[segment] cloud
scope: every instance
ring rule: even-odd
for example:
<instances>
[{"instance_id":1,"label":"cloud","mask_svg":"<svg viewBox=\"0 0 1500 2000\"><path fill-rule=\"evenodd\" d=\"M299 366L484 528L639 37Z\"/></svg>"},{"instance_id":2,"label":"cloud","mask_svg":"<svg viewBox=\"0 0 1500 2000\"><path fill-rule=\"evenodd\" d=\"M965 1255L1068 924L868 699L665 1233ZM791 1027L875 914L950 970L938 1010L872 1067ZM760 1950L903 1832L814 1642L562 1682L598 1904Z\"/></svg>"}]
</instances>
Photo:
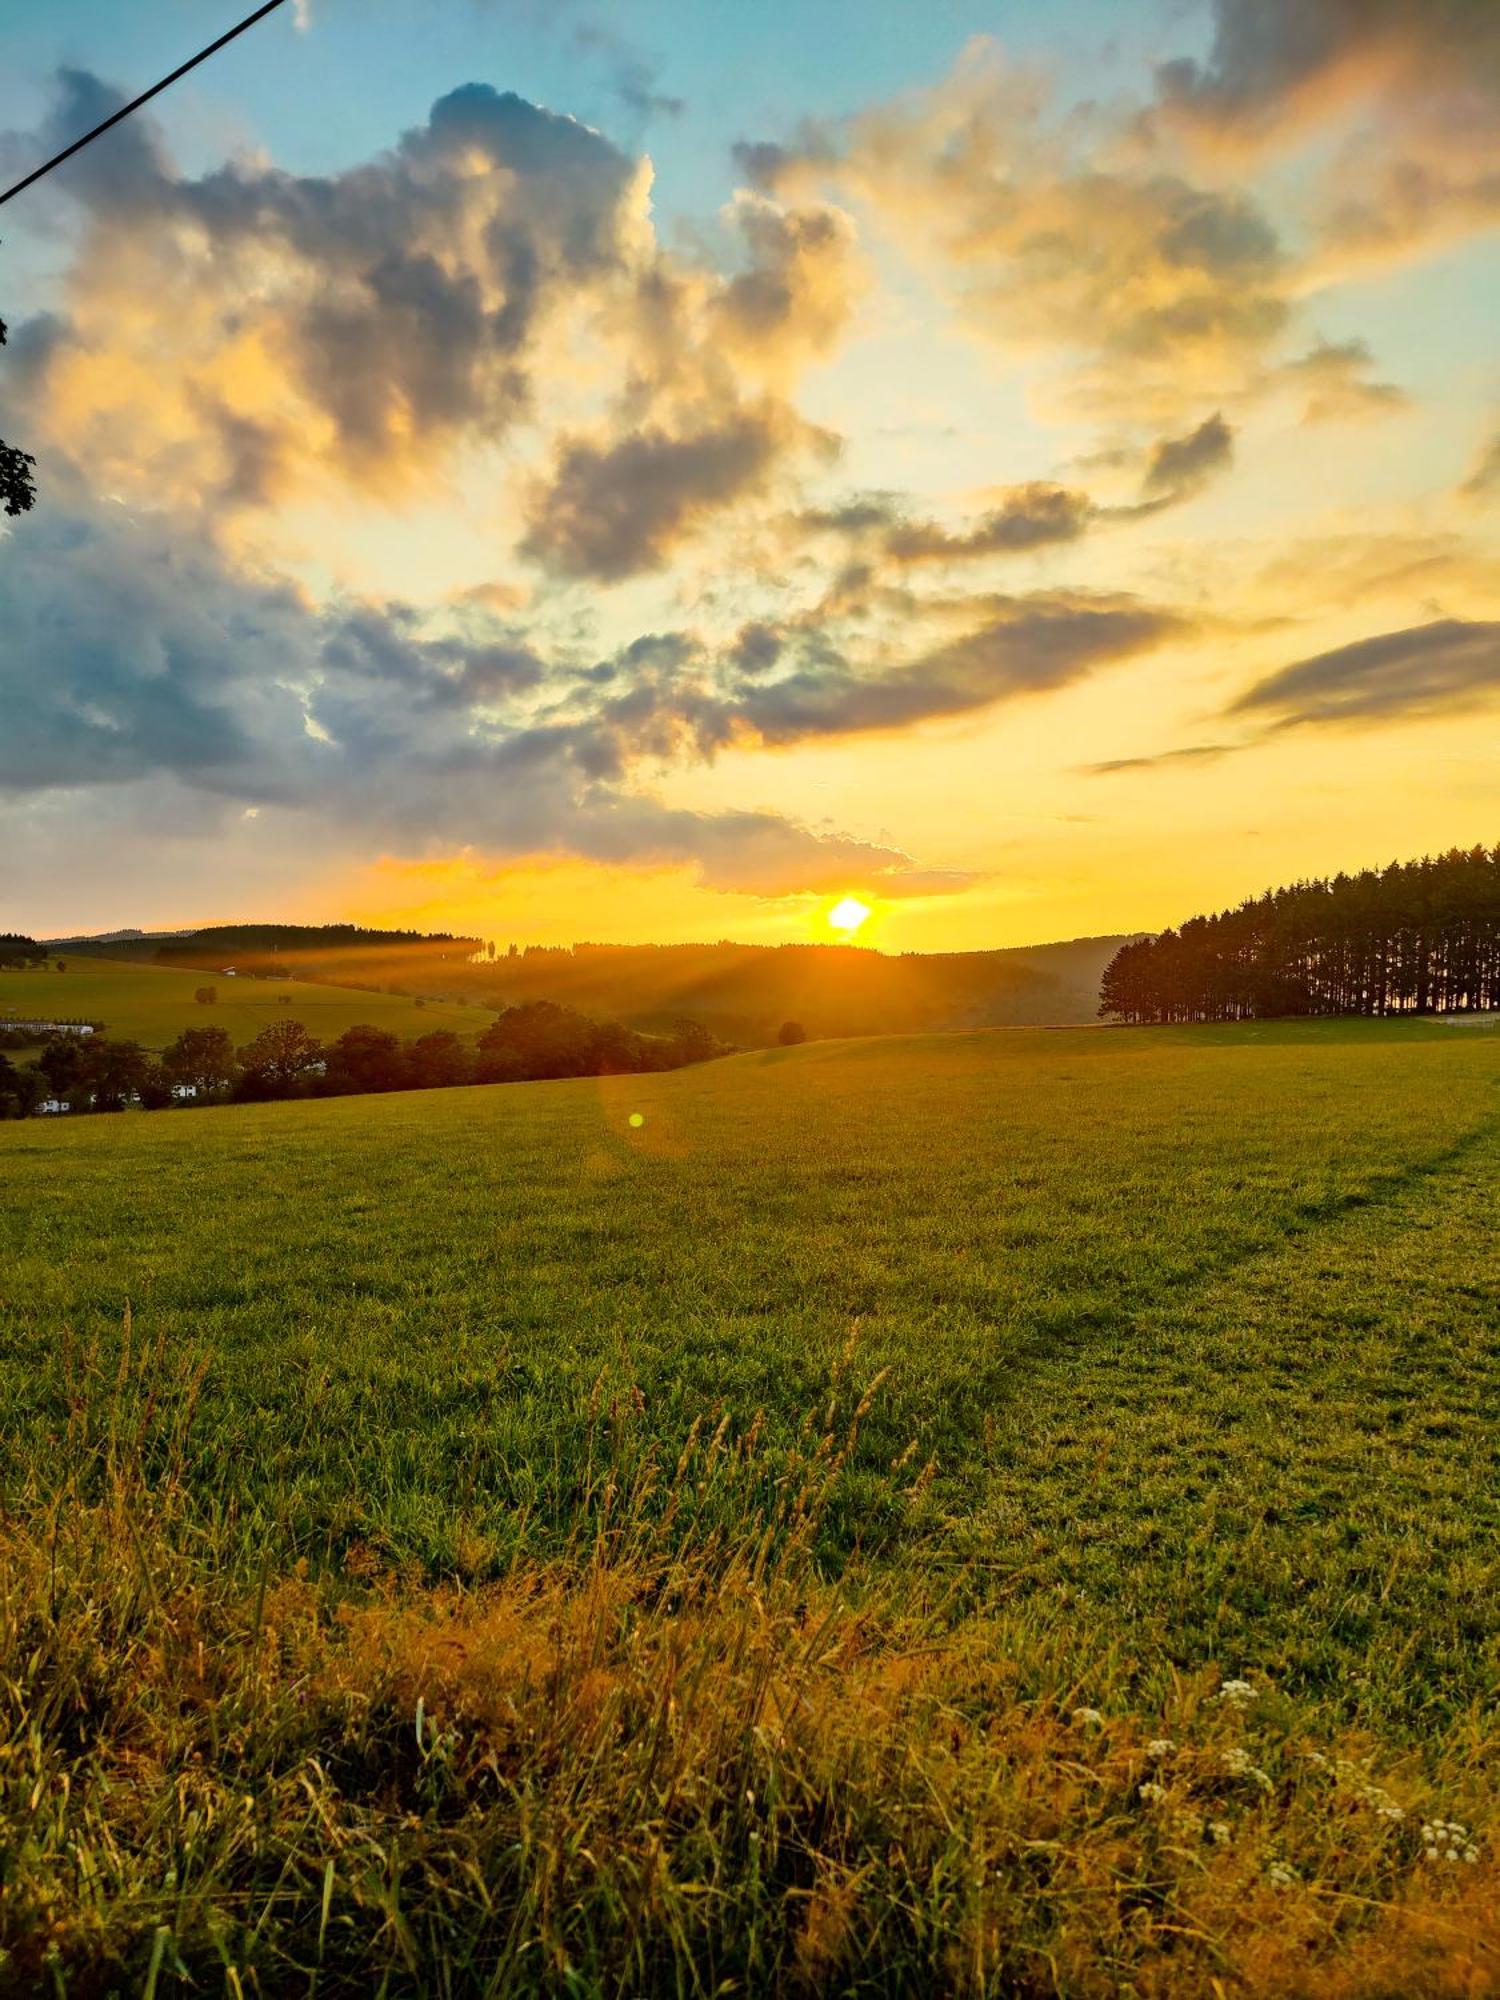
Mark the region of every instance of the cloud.
<instances>
[{"instance_id":1,"label":"cloud","mask_svg":"<svg viewBox=\"0 0 1500 2000\"><path fill-rule=\"evenodd\" d=\"M1359 420L1393 414L1410 407L1410 396L1396 384L1370 379L1368 372L1374 365L1374 357L1368 343L1356 338L1333 344L1319 339L1306 353L1282 365L1277 372L1279 382L1308 396L1301 421L1310 425L1338 421Z\"/></svg>"},{"instance_id":2,"label":"cloud","mask_svg":"<svg viewBox=\"0 0 1500 2000\"><path fill-rule=\"evenodd\" d=\"M1489 88L1500 86L1500 26L1489 0L1213 0L1214 38L1207 62L1177 59L1158 69L1161 108L1188 125L1251 143L1285 136L1287 130L1320 122L1349 101L1378 97L1386 100L1442 93L1465 76Z\"/></svg>"},{"instance_id":3,"label":"cloud","mask_svg":"<svg viewBox=\"0 0 1500 2000\"><path fill-rule=\"evenodd\" d=\"M1137 501L1116 506L1097 503L1087 492L1048 481L1032 481L1003 490L996 503L968 525L953 528L933 519L911 514L896 495L876 494L797 514L788 525L793 533L835 533L856 547L863 567L854 574L871 576L881 565L904 571L924 565L949 565L1015 556L1075 543L1100 526L1137 519L1189 500L1233 460L1234 431L1217 412L1184 436L1159 439L1143 454L1127 450L1110 451L1092 462L1115 468L1141 466L1141 492Z\"/></svg>"},{"instance_id":4,"label":"cloud","mask_svg":"<svg viewBox=\"0 0 1500 2000\"><path fill-rule=\"evenodd\" d=\"M789 144L744 146L739 162L765 187L802 196L825 184L872 210L918 263L936 273L968 327L987 342L1048 357L1056 366L1053 394L1066 413L1161 424L1235 394L1289 321L1291 262L1267 216L1241 191L1195 183L1157 159L1128 160L1116 124L1095 106L1060 113L1045 82L1008 64L991 42L979 41L943 83Z\"/></svg>"},{"instance_id":5,"label":"cloud","mask_svg":"<svg viewBox=\"0 0 1500 2000\"><path fill-rule=\"evenodd\" d=\"M893 730L924 720L987 709L1007 700L1070 684L1101 666L1135 657L1185 633L1187 623L1175 614L1126 595L1061 591L962 600L946 610L977 620L957 636L902 662L859 668L834 646L822 644L774 682L739 686L715 719L727 732L750 733L761 743L779 746L810 738Z\"/></svg>"},{"instance_id":6,"label":"cloud","mask_svg":"<svg viewBox=\"0 0 1500 2000\"><path fill-rule=\"evenodd\" d=\"M988 511L972 527L955 534L931 522L909 521L893 525L885 540L885 552L898 564L950 561L1027 552L1042 547L1075 541L1082 536L1095 510L1085 494L1041 481L1011 489L999 506Z\"/></svg>"},{"instance_id":7,"label":"cloud","mask_svg":"<svg viewBox=\"0 0 1500 2000\"><path fill-rule=\"evenodd\" d=\"M1211 147L1248 153L1303 144L1322 129L1344 132L1325 172L1315 179L1324 253L1364 259L1399 258L1435 239L1493 226L1500 217L1500 12L1487 0L1214 0L1214 39L1206 61L1176 60L1158 72L1158 100L1148 124Z\"/></svg>"},{"instance_id":8,"label":"cloud","mask_svg":"<svg viewBox=\"0 0 1500 2000\"><path fill-rule=\"evenodd\" d=\"M1009 61L989 38L977 38L942 83L785 139L741 144L737 161L756 185L788 195L830 189L875 220L943 289L963 323L983 342L1042 360L1038 393L1053 414L1112 426L1170 428L1293 386L1307 392L1307 422L1365 418L1401 407L1402 391L1367 374L1372 360L1362 342L1320 343L1298 361L1281 359L1302 299L1358 266L1408 257L1433 241L1500 225L1500 9L1489 0L1213 0L1209 55L1162 64L1150 97L1066 103L1050 76ZM1280 228L1246 185L1246 160L1294 144L1309 155L1276 197Z\"/></svg>"},{"instance_id":9,"label":"cloud","mask_svg":"<svg viewBox=\"0 0 1500 2000\"><path fill-rule=\"evenodd\" d=\"M1143 478L1142 495L1147 501L1177 501L1196 491L1232 462L1234 433L1219 412L1214 414L1185 436L1161 439L1152 449Z\"/></svg>"},{"instance_id":10,"label":"cloud","mask_svg":"<svg viewBox=\"0 0 1500 2000\"><path fill-rule=\"evenodd\" d=\"M832 351L868 281L851 219L840 209L819 203L790 209L744 189L731 202L727 216L742 245L742 263L715 300L711 337L755 376L783 383L808 364Z\"/></svg>"},{"instance_id":11,"label":"cloud","mask_svg":"<svg viewBox=\"0 0 1500 2000\"><path fill-rule=\"evenodd\" d=\"M1015 555L1076 541L1084 534L1097 511L1087 494L1039 480L1005 490L997 503L967 527L951 528L930 518L911 515L895 495L874 495L799 514L788 523L788 532L800 538L809 532L839 535L857 546L866 560L884 562L901 569L928 564L949 564Z\"/></svg>"},{"instance_id":12,"label":"cloud","mask_svg":"<svg viewBox=\"0 0 1500 2000\"><path fill-rule=\"evenodd\" d=\"M1500 622L1446 618L1346 645L1289 665L1254 685L1231 706L1229 714L1269 718L1277 726L1377 721L1433 715L1473 708L1500 692Z\"/></svg>"},{"instance_id":13,"label":"cloud","mask_svg":"<svg viewBox=\"0 0 1500 2000\"><path fill-rule=\"evenodd\" d=\"M821 203L794 210L746 195L727 216L726 267L662 248L650 223L651 168L585 125L479 83L447 93L392 149L336 175L300 176L245 158L194 179L176 170L147 119L131 120L57 173L57 201L85 218L66 288L66 315L17 359L18 393L38 411L45 441L91 463L106 491L204 512L210 520L311 497L428 503L480 453L493 481L496 447L556 463L557 492L532 508L531 547L556 566L602 578L657 565L668 546L761 483L776 460L823 448L822 434L797 419L789 401L801 370L837 342L862 282L849 219ZM64 71L53 133L91 122L118 102L94 77ZM633 540L607 516L618 480L633 469L644 479L649 516Z\"/></svg>"},{"instance_id":14,"label":"cloud","mask_svg":"<svg viewBox=\"0 0 1500 2000\"><path fill-rule=\"evenodd\" d=\"M774 896L845 886L854 874L890 895L934 892L933 878L899 849L765 813L698 813L669 807L621 781L656 746L672 748L685 724L649 711L698 653L672 636L640 639L602 683L581 680L519 630L467 607L463 629L439 629L407 604L314 606L299 590L236 576L210 541L169 517L81 503L42 510L0 545L0 617L8 638L0 657L0 794L43 824L59 799L108 798L129 823L166 833L259 809L257 825L279 825L291 814L309 828L308 841L377 844L410 854L470 845L491 853L565 852L597 860L693 863L706 884Z\"/></svg>"},{"instance_id":15,"label":"cloud","mask_svg":"<svg viewBox=\"0 0 1500 2000\"><path fill-rule=\"evenodd\" d=\"M319 466L353 482L392 485L428 478L447 449L466 436L495 439L530 410L543 337L564 310L619 281L648 247L643 169L586 127L479 84L439 99L428 120L384 156L328 178L300 177L245 160L193 180L176 173L148 122L134 119L58 171L57 182L90 219L68 291L71 334L39 388L70 442L110 469L142 448L187 488L269 501L293 469ZM95 78L65 71L57 129L75 129L116 102ZM262 470L246 480L244 444L248 437Z\"/></svg>"},{"instance_id":16,"label":"cloud","mask_svg":"<svg viewBox=\"0 0 1500 2000\"><path fill-rule=\"evenodd\" d=\"M1500 490L1500 432L1496 432L1481 449L1472 472L1460 490L1471 499L1487 498Z\"/></svg>"},{"instance_id":17,"label":"cloud","mask_svg":"<svg viewBox=\"0 0 1500 2000\"><path fill-rule=\"evenodd\" d=\"M658 89L659 69L601 21L586 21L575 25L571 38L573 49L585 55L601 55L606 61L611 88L621 104L641 125L658 118L677 119L687 109L685 99Z\"/></svg>"},{"instance_id":18,"label":"cloud","mask_svg":"<svg viewBox=\"0 0 1500 2000\"><path fill-rule=\"evenodd\" d=\"M1246 745L1214 743L1184 746L1157 753L1109 759L1081 767L1085 776L1104 776L1161 768L1172 765L1213 762L1235 753Z\"/></svg>"},{"instance_id":19,"label":"cloud","mask_svg":"<svg viewBox=\"0 0 1500 2000\"><path fill-rule=\"evenodd\" d=\"M536 489L521 552L561 575L611 581L661 567L706 515L763 486L784 442L783 426L774 411L737 412L693 434L673 437L652 426L615 441L566 440L552 474Z\"/></svg>"}]
</instances>

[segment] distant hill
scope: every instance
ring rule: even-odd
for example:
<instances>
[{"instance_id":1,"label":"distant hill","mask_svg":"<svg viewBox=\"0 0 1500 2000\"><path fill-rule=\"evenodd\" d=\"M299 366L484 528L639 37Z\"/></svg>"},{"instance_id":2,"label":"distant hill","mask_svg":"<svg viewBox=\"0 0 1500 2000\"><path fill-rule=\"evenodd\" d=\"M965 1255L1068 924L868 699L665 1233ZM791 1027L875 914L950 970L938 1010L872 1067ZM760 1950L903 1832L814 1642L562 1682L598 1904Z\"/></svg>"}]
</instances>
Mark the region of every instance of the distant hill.
<instances>
[{"instance_id":1,"label":"distant hill","mask_svg":"<svg viewBox=\"0 0 1500 2000\"><path fill-rule=\"evenodd\" d=\"M390 949L364 943L348 952L310 952L293 960L300 975L500 1008L538 999L552 1000L598 1018L616 1019L647 1032L661 1032L685 1016L742 1047L770 1044L787 1021L797 1021L812 1038L1017 1025L1069 1024L1096 1020L1102 970L1126 939L1110 936L1020 949L970 953L889 955L853 946L713 944L535 947L489 961L426 940Z\"/></svg>"},{"instance_id":2,"label":"distant hill","mask_svg":"<svg viewBox=\"0 0 1500 2000\"><path fill-rule=\"evenodd\" d=\"M531 947L490 960L478 957L478 939L342 926L257 925L217 925L189 933L69 942L74 954L140 959L169 966L294 976L350 987L473 1002L496 1009L542 998L649 1032L661 1032L685 1016L742 1047L771 1044L787 1021L797 1021L811 1038L1024 1025L1064 1025L1095 1021L1102 971L1131 934L982 952L889 955L855 946L706 944Z\"/></svg>"},{"instance_id":3,"label":"distant hill","mask_svg":"<svg viewBox=\"0 0 1500 2000\"><path fill-rule=\"evenodd\" d=\"M48 950L54 954L66 951L97 956L103 947L126 946L130 955L150 956L150 948L163 939L189 936L190 932L178 930L172 931L146 932L137 928L128 928L101 933L72 935L45 940ZM148 948L137 955L135 950L138 944ZM127 955L112 951L111 956Z\"/></svg>"},{"instance_id":4,"label":"distant hill","mask_svg":"<svg viewBox=\"0 0 1500 2000\"><path fill-rule=\"evenodd\" d=\"M1101 972L1126 939L1108 936L1018 949L966 953L889 955L853 946L793 945L574 946L571 950L536 949L461 967L445 990L497 1008L534 998L551 998L585 1011L605 1012L642 1028L660 1028L685 1015L738 1045L769 1045L786 1021L797 1021L812 1039L847 1035L1091 1022L1096 1019Z\"/></svg>"}]
</instances>

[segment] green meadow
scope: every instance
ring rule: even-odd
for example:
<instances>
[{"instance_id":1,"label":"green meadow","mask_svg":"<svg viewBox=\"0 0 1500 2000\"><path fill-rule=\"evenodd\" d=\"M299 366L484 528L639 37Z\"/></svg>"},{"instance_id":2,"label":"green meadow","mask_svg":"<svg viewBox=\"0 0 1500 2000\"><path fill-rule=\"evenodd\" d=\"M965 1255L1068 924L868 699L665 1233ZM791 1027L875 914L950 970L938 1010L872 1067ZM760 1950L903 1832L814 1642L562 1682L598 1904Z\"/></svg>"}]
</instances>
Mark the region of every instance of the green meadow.
<instances>
[{"instance_id":1,"label":"green meadow","mask_svg":"<svg viewBox=\"0 0 1500 2000\"><path fill-rule=\"evenodd\" d=\"M99 1020L110 1037L134 1041L157 1053L186 1029L211 1023L226 1028L237 1047L247 1044L270 1022L291 1017L300 1020L318 1039L331 1040L353 1025L370 1024L409 1038L444 1027L461 1034L476 1034L490 1015L449 1002L427 1001L419 1008L410 996L361 991L292 980L252 979L85 957L64 959L65 970L0 970L0 1027L8 1017ZM213 1007L198 1004L194 994L203 985L214 985L219 999Z\"/></svg>"},{"instance_id":2,"label":"green meadow","mask_svg":"<svg viewBox=\"0 0 1500 2000\"><path fill-rule=\"evenodd\" d=\"M0 1127L0 1464L16 1586L7 1602L9 1876L53 1943L29 1958L13 1921L10 1964L61 1989L281 1991L777 1991L1477 1993L1495 1991L1492 1850L1500 1670L1500 1259L1500 1034L1433 1024L1329 1022L1211 1029L1024 1031L808 1044L659 1075ZM1447 1870L1423 1864L1436 1820L1464 1827ZM65 1850L94 1856L68 1890L42 1884Z\"/></svg>"}]
</instances>

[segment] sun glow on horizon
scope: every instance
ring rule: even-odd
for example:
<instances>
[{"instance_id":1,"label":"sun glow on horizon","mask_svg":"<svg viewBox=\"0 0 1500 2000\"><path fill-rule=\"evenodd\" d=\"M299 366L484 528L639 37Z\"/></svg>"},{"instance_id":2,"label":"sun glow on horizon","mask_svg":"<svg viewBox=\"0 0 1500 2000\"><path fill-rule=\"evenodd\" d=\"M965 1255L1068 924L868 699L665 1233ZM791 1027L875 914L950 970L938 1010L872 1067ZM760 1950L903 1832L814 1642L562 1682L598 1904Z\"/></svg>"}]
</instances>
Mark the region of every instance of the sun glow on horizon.
<instances>
[{"instance_id":1,"label":"sun glow on horizon","mask_svg":"<svg viewBox=\"0 0 1500 2000\"><path fill-rule=\"evenodd\" d=\"M846 940L851 942L872 914L870 907L853 896L846 896L829 910L827 918L828 924Z\"/></svg>"}]
</instances>

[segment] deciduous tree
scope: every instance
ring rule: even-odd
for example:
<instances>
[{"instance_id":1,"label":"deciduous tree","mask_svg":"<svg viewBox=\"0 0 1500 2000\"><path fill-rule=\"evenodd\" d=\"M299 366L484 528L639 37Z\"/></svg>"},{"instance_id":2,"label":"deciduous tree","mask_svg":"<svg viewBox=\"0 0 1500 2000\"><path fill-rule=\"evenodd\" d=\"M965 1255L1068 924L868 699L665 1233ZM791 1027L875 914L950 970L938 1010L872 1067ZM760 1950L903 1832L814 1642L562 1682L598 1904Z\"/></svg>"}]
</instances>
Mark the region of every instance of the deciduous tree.
<instances>
[{"instance_id":1,"label":"deciduous tree","mask_svg":"<svg viewBox=\"0 0 1500 2000\"><path fill-rule=\"evenodd\" d=\"M0 440L0 501L7 516L14 517L30 510L35 503L35 488L31 470L36 461L31 455ZM4 321L0 319L0 347L6 343L7 329Z\"/></svg>"}]
</instances>

